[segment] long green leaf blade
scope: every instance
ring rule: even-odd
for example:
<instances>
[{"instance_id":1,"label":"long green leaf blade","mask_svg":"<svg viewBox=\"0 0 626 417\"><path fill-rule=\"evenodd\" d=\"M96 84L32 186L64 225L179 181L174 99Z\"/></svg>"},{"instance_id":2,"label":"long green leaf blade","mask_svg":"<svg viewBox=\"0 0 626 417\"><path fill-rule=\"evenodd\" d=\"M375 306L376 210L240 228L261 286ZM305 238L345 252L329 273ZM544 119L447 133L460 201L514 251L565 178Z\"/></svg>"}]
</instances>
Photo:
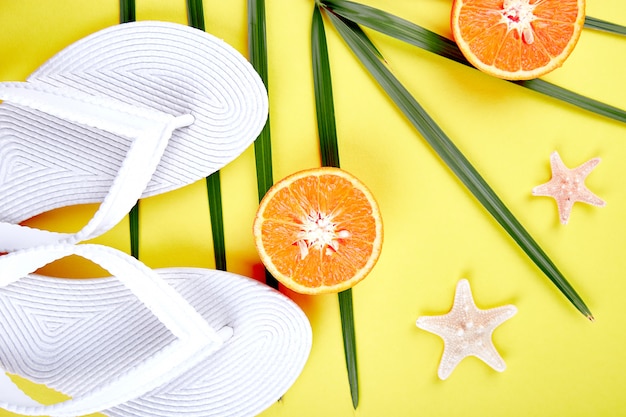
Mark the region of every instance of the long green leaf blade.
<instances>
[{"instance_id":1,"label":"long green leaf blade","mask_svg":"<svg viewBox=\"0 0 626 417\"><path fill-rule=\"evenodd\" d=\"M138 259L139 257L139 232L140 202L138 201L129 212L129 222L130 244L130 255Z\"/></svg>"},{"instance_id":2,"label":"long green leaf blade","mask_svg":"<svg viewBox=\"0 0 626 417\"><path fill-rule=\"evenodd\" d=\"M405 88L379 59L373 55L359 34L350 30L349 26L345 24L343 19L333 13L329 13L331 20L346 43L398 107L435 151L459 179L524 251L529 257L546 275L575 307L584 315L592 321L593 317L585 303L550 259L504 204L491 188L461 152Z\"/></svg>"},{"instance_id":3,"label":"long green leaf blade","mask_svg":"<svg viewBox=\"0 0 626 417\"><path fill-rule=\"evenodd\" d=\"M591 29L598 30L618 35L626 36L626 27L624 26L613 23L603 20L589 16L586 16L585 21L585 27Z\"/></svg>"},{"instance_id":4,"label":"long green leaf blade","mask_svg":"<svg viewBox=\"0 0 626 417\"><path fill-rule=\"evenodd\" d=\"M268 71L266 33L265 0L248 0L248 25L250 61L269 91L268 78ZM261 133L255 142L255 150L259 201L273 184L273 181L270 124L269 119Z\"/></svg>"},{"instance_id":5,"label":"long green leaf blade","mask_svg":"<svg viewBox=\"0 0 626 417\"><path fill-rule=\"evenodd\" d=\"M211 224L211 228L214 251L215 267L219 270L227 271L225 242L223 212L223 208L221 192L221 182L220 171L217 171L205 178L208 200L208 204Z\"/></svg>"},{"instance_id":6,"label":"long green leaf blade","mask_svg":"<svg viewBox=\"0 0 626 417\"><path fill-rule=\"evenodd\" d=\"M313 14L311 36L312 62L317 121L322 163L325 166L340 167L333 94L332 82L324 23L319 9L316 5ZM349 289L338 294L344 351L353 408L357 409L359 401L358 374L356 350L356 341L352 299L352 290Z\"/></svg>"},{"instance_id":7,"label":"long green leaf blade","mask_svg":"<svg viewBox=\"0 0 626 417\"><path fill-rule=\"evenodd\" d=\"M624 123L626 123L626 111L591 98L587 97L538 78L537 79L518 81L511 81L511 82L548 96L554 98L599 115Z\"/></svg>"},{"instance_id":8,"label":"long green leaf blade","mask_svg":"<svg viewBox=\"0 0 626 417\"><path fill-rule=\"evenodd\" d=\"M203 4L203 0L187 0L187 7L188 21L190 26L203 31L205 30Z\"/></svg>"},{"instance_id":9,"label":"long green leaf blade","mask_svg":"<svg viewBox=\"0 0 626 417\"><path fill-rule=\"evenodd\" d=\"M348 373L348 379L350 388L353 407L355 410L358 406L359 400L358 377L358 371L356 349L356 343L354 319L352 289L348 289L339 293L338 295L340 311L340 315L342 326L342 333L344 345L344 352Z\"/></svg>"},{"instance_id":10,"label":"long green leaf blade","mask_svg":"<svg viewBox=\"0 0 626 417\"><path fill-rule=\"evenodd\" d=\"M220 172L218 171L205 178L209 210L214 251L215 268L219 270L227 270L226 259L225 241L224 234L223 209L222 201ZM205 31L203 4L202 0L187 0L187 9L189 25L197 29Z\"/></svg>"},{"instance_id":11,"label":"long green leaf blade","mask_svg":"<svg viewBox=\"0 0 626 417\"><path fill-rule=\"evenodd\" d=\"M322 165L338 167L340 166L335 116L332 82L328 54L327 43L324 26L319 8L315 6L313 15L311 37L314 90L316 109L318 132L320 143Z\"/></svg>"},{"instance_id":12,"label":"long green leaf blade","mask_svg":"<svg viewBox=\"0 0 626 417\"><path fill-rule=\"evenodd\" d=\"M362 25L384 34L465 65L472 67L454 42L438 34L406 20L381 10L368 6L345 0L323 0L323 5L331 12L343 17L348 20ZM563 101L572 105L621 122L626 124L626 111L576 93L540 79L525 81L514 81L514 83L532 90Z\"/></svg>"},{"instance_id":13,"label":"long green leaf blade","mask_svg":"<svg viewBox=\"0 0 626 417\"><path fill-rule=\"evenodd\" d=\"M138 201L129 212L129 223L130 245L130 252L132 257L139 258L139 223L140 203ZM120 23L126 23L136 21L135 4L135 0L120 0Z\"/></svg>"},{"instance_id":14,"label":"long green leaf blade","mask_svg":"<svg viewBox=\"0 0 626 417\"><path fill-rule=\"evenodd\" d=\"M265 0L248 0L248 40L250 57L250 61L269 91L266 32ZM271 148L270 117L254 144L257 177L258 197L260 201L273 184L272 155ZM273 288L278 288L278 281L266 270L266 283Z\"/></svg>"},{"instance_id":15,"label":"long green leaf blade","mask_svg":"<svg viewBox=\"0 0 626 417\"><path fill-rule=\"evenodd\" d=\"M120 23L125 23L132 22L136 20L135 5L135 0L120 0Z\"/></svg>"}]
</instances>

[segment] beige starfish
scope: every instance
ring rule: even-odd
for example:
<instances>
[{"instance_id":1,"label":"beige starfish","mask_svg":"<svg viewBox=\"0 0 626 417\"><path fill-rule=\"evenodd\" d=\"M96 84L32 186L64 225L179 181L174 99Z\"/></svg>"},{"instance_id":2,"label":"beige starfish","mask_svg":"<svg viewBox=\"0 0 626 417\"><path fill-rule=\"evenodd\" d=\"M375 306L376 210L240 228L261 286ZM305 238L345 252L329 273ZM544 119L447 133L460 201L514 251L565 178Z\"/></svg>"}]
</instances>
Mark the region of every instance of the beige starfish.
<instances>
[{"instance_id":1,"label":"beige starfish","mask_svg":"<svg viewBox=\"0 0 626 417\"><path fill-rule=\"evenodd\" d=\"M466 279L462 279L457 284L453 307L447 314L438 316L423 316L418 318L416 323L417 327L441 336L444 342L444 349L438 372L439 379L445 380L466 356L476 356L495 370L502 372L506 367L505 363L495 348L492 341L492 334L495 328L514 315L517 311L516 306L510 305L484 310L477 308L473 299L469 283Z\"/></svg>"},{"instance_id":2,"label":"beige starfish","mask_svg":"<svg viewBox=\"0 0 626 417\"><path fill-rule=\"evenodd\" d=\"M578 201L600 207L607 205L604 201L590 191L584 184L584 180L600 161L600 158L595 158L588 161L574 169L568 169L563 163L558 153L555 150L550 157L552 176L551 180L544 184L537 186L532 190L532 194L536 196L549 196L556 200L561 224L567 224L574 203Z\"/></svg>"}]
</instances>

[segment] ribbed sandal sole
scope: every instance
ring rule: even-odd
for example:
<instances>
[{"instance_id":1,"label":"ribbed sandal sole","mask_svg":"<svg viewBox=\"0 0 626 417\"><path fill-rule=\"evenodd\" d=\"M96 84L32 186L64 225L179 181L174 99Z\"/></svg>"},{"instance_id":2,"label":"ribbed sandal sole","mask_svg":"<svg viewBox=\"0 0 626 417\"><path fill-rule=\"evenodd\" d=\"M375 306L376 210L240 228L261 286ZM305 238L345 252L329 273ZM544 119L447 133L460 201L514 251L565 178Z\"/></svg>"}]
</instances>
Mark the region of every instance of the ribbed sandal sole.
<instances>
[{"instance_id":1,"label":"ribbed sandal sole","mask_svg":"<svg viewBox=\"0 0 626 417\"><path fill-rule=\"evenodd\" d=\"M184 25L148 21L117 25L92 34L67 47L49 60L28 78L29 83L74 89L85 93L107 97L132 105L154 109L174 115L192 114L195 120L192 125L175 130L158 167L142 196L147 197L182 187L208 176L236 158L256 139L266 121L268 105L265 87L253 68L239 52L221 40L209 34ZM0 221L16 223L58 207L101 202L108 191L123 161L130 144L130 139L71 122L19 105L3 102L0 106Z\"/></svg>"},{"instance_id":2,"label":"ribbed sandal sole","mask_svg":"<svg viewBox=\"0 0 626 417\"><path fill-rule=\"evenodd\" d=\"M307 318L295 303L276 291L254 280L226 272L191 268L155 269L161 278L173 287L217 330L226 326L233 328L233 334L218 351L205 358L191 370L144 396L103 412L106 416L125 417L166 417L179 416L202 417L254 416L276 402L295 381L305 365L311 346L311 330ZM31 275L0 289L0 362L6 370L74 397L82 395L122 375L145 358L153 355L173 341L173 336L133 294L116 278L69 280Z\"/></svg>"}]
</instances>

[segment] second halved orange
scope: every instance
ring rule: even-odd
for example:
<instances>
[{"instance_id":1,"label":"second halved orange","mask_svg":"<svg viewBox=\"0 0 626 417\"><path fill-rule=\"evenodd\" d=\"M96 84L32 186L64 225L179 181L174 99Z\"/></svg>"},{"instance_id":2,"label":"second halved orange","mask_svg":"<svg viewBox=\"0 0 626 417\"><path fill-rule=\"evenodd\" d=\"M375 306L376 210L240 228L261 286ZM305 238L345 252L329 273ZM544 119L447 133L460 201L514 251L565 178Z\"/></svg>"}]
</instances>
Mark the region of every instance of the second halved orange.
<instances>
[{"instance_id":1,"label":"second halved orange","mask_svg":"<svg viewBox=\"0 0 626 417\"><path fill-rule=\"evenodd\" d=\"M584 24L585 16L585 0L455 0L452 7L451 18L451 27L454 39L466 58L477 68L496 77L513 80L530 79L541 76L561 66L568 57L577 43Z\"/></svg>"}]
</instances>

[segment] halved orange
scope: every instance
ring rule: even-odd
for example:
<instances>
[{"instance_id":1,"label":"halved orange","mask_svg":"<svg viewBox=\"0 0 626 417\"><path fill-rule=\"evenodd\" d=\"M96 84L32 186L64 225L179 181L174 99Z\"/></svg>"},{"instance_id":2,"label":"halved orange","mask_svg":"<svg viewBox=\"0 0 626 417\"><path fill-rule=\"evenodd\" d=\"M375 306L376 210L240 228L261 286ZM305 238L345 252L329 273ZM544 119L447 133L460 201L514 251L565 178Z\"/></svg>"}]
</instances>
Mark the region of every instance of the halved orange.
<instances>
[{"instance_id":1,"label":"halved orange","mask_svg":"<svg viewBox=\"0 0 626 417\"><path fill-rule=\"evenodd\" d=\"M532 79L543 75L561 66L573 50L579 39L585 21L585 0L454 0L451 15L451 29L455 41L468 61L477 68L496 77L512 80Z\"/></svg>"},{"instance_id":2,"label":"halved orange","mask_svg":"<svg viewBox=\"0 0 626 417\"><path fill-rule=\"evenodd\" d=\"M363 279L371 271L380 255L383 238L382 220L378 206L372 194L362 182L344 170L338 168L325 167L306 170L290 175L273 185L261 201L254 222L253 228L257 250L263 263L271 274L285 286L299 293L314 294L337 292L350 288Z\"/></svg>"}]
</instances>

